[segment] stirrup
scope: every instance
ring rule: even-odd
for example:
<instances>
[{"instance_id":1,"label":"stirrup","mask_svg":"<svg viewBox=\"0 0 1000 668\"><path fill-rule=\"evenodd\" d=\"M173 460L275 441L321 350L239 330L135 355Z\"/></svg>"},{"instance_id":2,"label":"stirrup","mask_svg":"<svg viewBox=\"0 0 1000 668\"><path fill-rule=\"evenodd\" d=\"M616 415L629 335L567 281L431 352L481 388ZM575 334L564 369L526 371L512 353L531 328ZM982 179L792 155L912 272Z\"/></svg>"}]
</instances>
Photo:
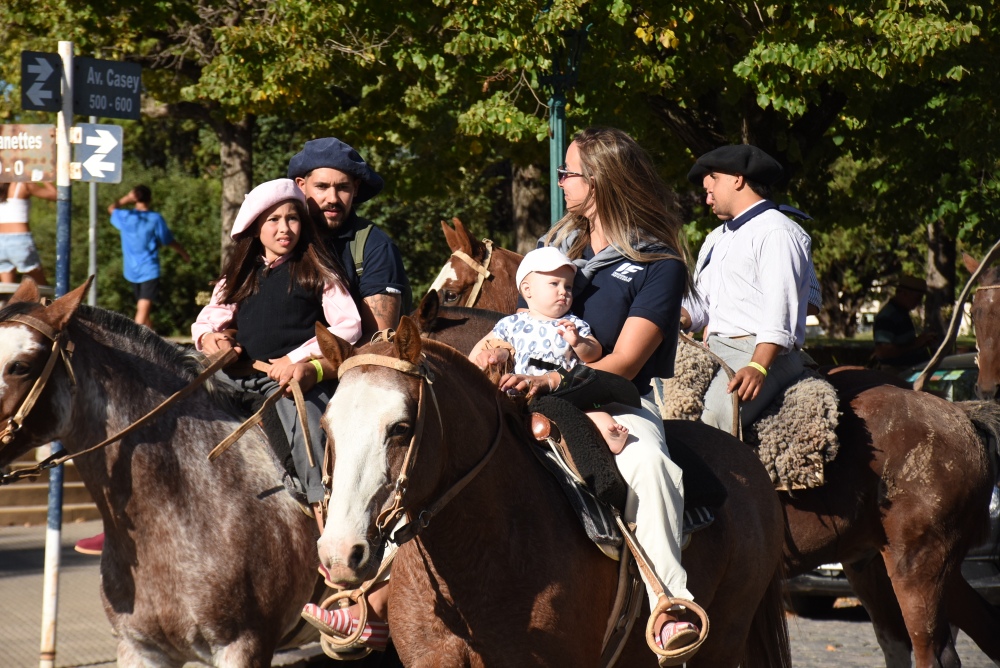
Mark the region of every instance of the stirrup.
<instances>
[{"instance_id":1,"label":"stirrup","mask_svg":"<svg viewBox=\"0 0 1000 668\"><path fill-rule=\"evenodd\" d=\"M358 624L357 629L349 634L343 635L329 626L322 620L303 611L300 616L320 631L320 644L322 649L327 656L335 660L351 661L363 659L374 650L361 637L367 624L368 606L364 597L360 597ZM329 609L336 604L340 607L348 607L354 600L350 597L358 590L345 590L336 593L327 598L319 604L320 608Z\"/></svg>"},{"instance_id":2,"label":"stirrup","mask_svg":"<svg viewBox=\"0 0 1000 668\"><path fill-rule=\"evenodd\" d=\"M707 638L709 630L709 619L705 610L691 600L661 595L651 613L647 623L646 634L647 643L650 648L658 657L658 666L679 666L689 661L700 648ZM700 624L699 633L697 639L690 643L674 649L660 648L656 642L657 633L654 627L656 619L662 614L669 614L668 610L675 605L679 605L695 614L699 618ZM683 631L678 637L686 635Z\"/></svg>"}]
</instances>

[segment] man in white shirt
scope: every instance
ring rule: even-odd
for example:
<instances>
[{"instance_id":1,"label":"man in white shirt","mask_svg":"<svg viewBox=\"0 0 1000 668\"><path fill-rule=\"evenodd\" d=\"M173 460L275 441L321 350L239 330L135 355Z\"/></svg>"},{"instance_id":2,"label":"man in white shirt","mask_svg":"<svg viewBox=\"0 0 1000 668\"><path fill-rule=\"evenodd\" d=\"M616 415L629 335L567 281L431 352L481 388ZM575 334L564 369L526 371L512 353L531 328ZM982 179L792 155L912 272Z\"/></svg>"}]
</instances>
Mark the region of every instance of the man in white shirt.
<instances>
[{"instance_id":1,"label":"man in white shirt","mask_svg":"<svg viewBox=\"0 0 1000 668\"><path fill-rule=\"evenodd\" d=\"M723 146L698 158L687 179L706 188L706 202L724 223L708 236L697 261L694 293L684 301L680 323L684 329L705 329L708 346L736 372L731 382L721 369L707 391L702 421L727 431L733 426L732 391L740 397L740 422L745 427L753 422L778 393L800 376L804 366L799 352L805 340L805 323L810 292L811 240L808 234L767 199L769 187L783 176L780 164L757 147L746 145Z\"/></svg>"}]
</instances>

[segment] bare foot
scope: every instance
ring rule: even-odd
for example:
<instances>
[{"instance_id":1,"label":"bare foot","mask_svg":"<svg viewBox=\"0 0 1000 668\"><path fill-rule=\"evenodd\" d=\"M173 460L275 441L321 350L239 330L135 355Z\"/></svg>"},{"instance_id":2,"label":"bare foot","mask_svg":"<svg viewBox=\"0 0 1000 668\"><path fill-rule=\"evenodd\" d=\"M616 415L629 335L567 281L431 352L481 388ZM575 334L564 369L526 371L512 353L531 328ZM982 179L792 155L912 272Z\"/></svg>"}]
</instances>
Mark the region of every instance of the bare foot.
<instances>
[{"instance_id":1,"label":"bare foot","mask_svg":"<svg viewBox=\"0 0 1000 668\"><path fill-rule=\"evenodd\" d=\"M607 428L605 436L606 441L612 453L619 454L624 448L627 442L629 431L627 427L616 422L612 422Z\"/></svg>"}]
</instances>

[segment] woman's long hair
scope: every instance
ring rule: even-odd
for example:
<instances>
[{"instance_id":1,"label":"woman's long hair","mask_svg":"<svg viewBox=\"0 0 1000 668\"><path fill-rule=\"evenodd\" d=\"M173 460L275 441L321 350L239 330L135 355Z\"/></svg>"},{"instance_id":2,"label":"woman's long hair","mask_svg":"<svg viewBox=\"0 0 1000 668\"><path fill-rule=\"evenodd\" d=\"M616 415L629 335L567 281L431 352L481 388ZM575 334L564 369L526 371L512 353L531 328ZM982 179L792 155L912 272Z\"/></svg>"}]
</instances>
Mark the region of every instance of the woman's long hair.
<instances>
[{"instance_id":1,"label":"woman's long hair","mask_svg":"<svg viewBox=\"0 0 1000 668\"><path fill-rule=\"evenodd\" d=\"M306 207L296 200L288 200L293 203L300 218L300 235L289 259L285 261L289 266L291 280L290 287L298 285L320 297L328 283L338 282L347 290L346 274L339 260L328 252L324 245L318 238L315 226ZM225 285L220 295L222 303L237 304L258 292L260 259L265 251L259 237L259 227L263 219L262 213L250 227L238 236L229 259L222 272Z\"/></svg>"},{"instance_id":2,"label":"woman's long hair","mask_svg":"<svg viewBox=\"0 0 1000 668\"><path fill-rule=\"evenodd\" d=\"M12 184L10 183L0 183L0 203L6 202L9 196L9 192Z\"/></svg>"},{"instance_id":3,"label":"woman's long hair","mask_svg":"<svg viewBox=\"0 0 1000 668\"><path fill-rule=\"evenodd\" d=\"M649 154L627 134L614 128L588 128L573 137L580 151L582 172L591 185L590 193L580 209L589 209L592 202L607 239L624 257L641 262L663 259L677 259L688 265L688 256L675 194L661 179ZM569 211L544 238L547 244L559 246L574 232L578 233L567 253L572 258L580 258L590 241L590 222L585 216ZM636 246L641 242L656 244L663 249L639 251Z\"/></svg>"}]
</instances>

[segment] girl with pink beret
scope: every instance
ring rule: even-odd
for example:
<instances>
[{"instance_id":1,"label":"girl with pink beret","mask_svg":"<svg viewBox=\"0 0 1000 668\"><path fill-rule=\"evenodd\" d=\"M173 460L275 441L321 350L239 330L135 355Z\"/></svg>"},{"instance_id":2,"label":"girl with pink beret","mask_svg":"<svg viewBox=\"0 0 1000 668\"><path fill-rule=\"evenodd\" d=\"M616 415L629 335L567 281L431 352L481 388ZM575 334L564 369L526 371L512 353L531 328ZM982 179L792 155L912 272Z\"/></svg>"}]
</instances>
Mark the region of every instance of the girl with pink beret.
<instances>
[{"instance_id":1,"label":"girl with pink beret","mask_svg":"<svg viewBox=\"0 0 1000 668\"><path fill-rule=\"evenodd\" d=\"M332 333L354 344L361 336L361 319L356 305L348 291L343 269L318 241L302 190L290 179L278 179L258 185L246 197L230 233L235 243L209 302L192 326L192 335L197 349L209 354L232 347L241 353L242 363L224 371L225 378L244 391L269 396L288 380L295 377L305 394L311 443L306 445L289 389L275 406L292 453L296 473L309 504L321 504L324 492L321 473L326 438L318 422L333 390L323 380L333 377L333 369L323 359L315 338L315 323L322 322ZM256 360L272 364L267 373L252 370L246 362ZM313 452L311 466L307 448Z\"/></svg>"}]
</instances>

